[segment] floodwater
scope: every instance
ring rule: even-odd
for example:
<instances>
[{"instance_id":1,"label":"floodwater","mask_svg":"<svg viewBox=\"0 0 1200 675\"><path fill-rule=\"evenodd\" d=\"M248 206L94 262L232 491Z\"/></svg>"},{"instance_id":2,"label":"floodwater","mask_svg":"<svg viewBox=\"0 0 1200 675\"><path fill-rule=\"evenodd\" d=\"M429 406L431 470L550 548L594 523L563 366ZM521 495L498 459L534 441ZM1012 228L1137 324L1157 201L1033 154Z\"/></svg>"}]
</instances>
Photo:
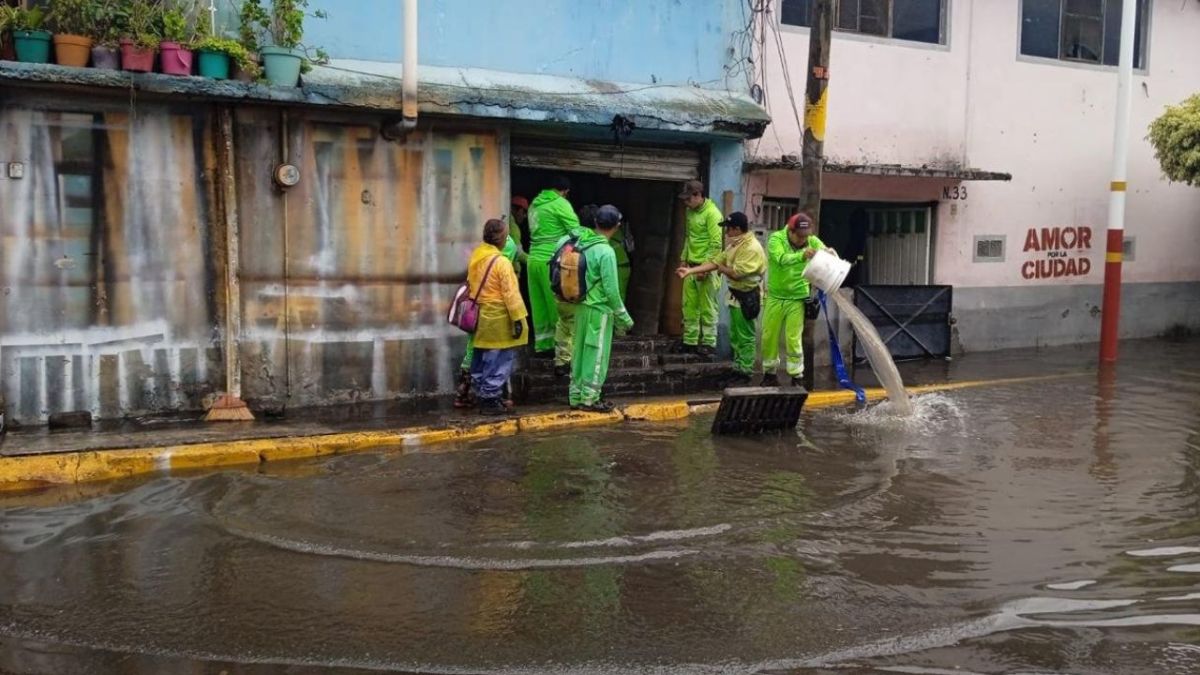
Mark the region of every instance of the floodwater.
<instances>
[{"instance_id":1,"label":"floodwater","mask_svg":"<svg viewBox=\"0 0 1200 675\"><path fill-rule=\"evenodd\" d=\"M702 417L680 425L646 425L498 439L424 451L359 454L238 471L164 477L0 499L0 671L27 673L292 673L389 671L431 673L1200 673L1200 342L1126 344L1118 373L1096 375L1093 348L989 355L909 368L907 380L1037 374L1045 379L919 396L911 422L879 411L809 410L796 433L773 437L713 439Z\"/></svg>"}]
</instances>

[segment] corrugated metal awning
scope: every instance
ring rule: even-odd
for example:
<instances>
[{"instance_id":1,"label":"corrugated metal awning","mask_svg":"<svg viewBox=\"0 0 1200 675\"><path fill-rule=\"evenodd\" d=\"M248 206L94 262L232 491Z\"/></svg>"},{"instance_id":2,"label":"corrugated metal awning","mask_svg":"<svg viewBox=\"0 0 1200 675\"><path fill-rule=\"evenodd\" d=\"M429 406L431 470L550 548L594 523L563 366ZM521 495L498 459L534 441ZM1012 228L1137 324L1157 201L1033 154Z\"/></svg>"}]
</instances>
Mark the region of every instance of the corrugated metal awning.
<instances>
[{"instance_id":1,"label":"corrugated metal awning","mask_svg":"<svg viewBox=\"0 0 1200 675\"><path fill-rule=\"evenodd\" d=\"M568 143L557 141L513 138L510 163L516 167L532 168L576 172L596 173L616 178L675 181L680 182L700 177L701 154L693 149L637 146L618 146L611 144Z\"/></svg>"}]
</instances>

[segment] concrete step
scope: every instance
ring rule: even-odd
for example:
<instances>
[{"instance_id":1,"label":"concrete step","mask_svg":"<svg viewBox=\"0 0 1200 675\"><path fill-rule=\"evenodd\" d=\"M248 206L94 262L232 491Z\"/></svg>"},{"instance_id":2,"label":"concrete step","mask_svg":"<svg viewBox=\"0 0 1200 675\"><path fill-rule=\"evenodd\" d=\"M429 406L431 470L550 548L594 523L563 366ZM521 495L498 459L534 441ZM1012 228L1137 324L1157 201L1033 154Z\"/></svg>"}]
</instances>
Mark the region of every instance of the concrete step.
<instances>
[{"instance_id":1,"label":"concrete step","mask_svg":"<svg viewBox=\"0 0 1200 675\"><path fill-rule=\"evenodd\" d=\"M718 391L724 387L732 370L731 362L716 362L712 363L678 363L661 367L611 368L605 386L605 393L609 396L676 395ZM513 378L514 395L519 402L550 402L565 398L569 384L569 377L555 378L551 372L519 372Z\"/></svg>"},{"instance_id":2,"label":"concrete step","mask_svg":"<svg viewBox=\"0 0 1200 675\"><path fill-rule=\"evenodd\" d=\"M707 361L691 354L614 352L610 355L610 370L671 368L683 365L708 363ZM553 363L551 359L537 358L527 360L519 366L521 371L532 373L549 373L553 371Z\"/></svg>"}]
</instances>

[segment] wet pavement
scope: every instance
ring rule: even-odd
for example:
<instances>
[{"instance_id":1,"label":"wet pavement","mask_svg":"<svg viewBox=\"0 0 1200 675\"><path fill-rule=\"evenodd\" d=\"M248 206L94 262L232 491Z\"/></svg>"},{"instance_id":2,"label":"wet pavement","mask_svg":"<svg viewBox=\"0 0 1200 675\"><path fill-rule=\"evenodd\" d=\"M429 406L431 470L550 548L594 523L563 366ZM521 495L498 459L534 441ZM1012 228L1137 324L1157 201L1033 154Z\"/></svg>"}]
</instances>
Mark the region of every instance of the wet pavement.
<instances>
[{"instance_id":1,"label":"wet pavement","mask_svg":"<svg viewBox=\"0 0 1200 675\"><path fill-rule=\"evenodd\" d=\"M1126 345L1116 374L1096 375L1093 348L981 355L950 363L905 366L911 381L1062 373L1060 378L921 396L915 420L898 421L879 408L860 415L838 410L809 411L795 435L714 440L703 416L676 425L648 424L495 439L409 454L378 452L0 498L0 671L23 673L587 672L1176 673L1200 673L1200 343L1143 342Z\"/></svg>"}]
</instances>

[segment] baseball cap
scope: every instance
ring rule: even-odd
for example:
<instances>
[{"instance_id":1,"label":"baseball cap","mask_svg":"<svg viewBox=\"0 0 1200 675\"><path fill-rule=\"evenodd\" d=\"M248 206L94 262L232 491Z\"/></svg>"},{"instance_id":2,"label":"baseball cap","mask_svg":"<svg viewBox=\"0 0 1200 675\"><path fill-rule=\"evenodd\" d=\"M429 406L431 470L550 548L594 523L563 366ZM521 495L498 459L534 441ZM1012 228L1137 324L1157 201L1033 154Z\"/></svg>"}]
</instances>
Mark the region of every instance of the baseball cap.
<instances>
[{"instance_id":1,"label":"baseball cap","mask_svg":"<svg viewBox=\"0 0 1200 675\"><path fill-rule=\"evenodd\" d=\"M596 221L598 225L606 228L610 228L620 223L623 217L620 211L613 205L606 204L600 207L596 213Z\"/></svg>"},{"instance_id":2,"label":"baseball cap","mask_svg":"<svg viewBox=\"0 0 1200 675\"><path fill-rule=\"evenodd\" d=\"M743 212L731 212L728 216L721 224L722 228L734 227L741 230L748 230L749 228L748 218Z\"/></svg>"},{"instance_id":3,"label":"baseball cap","mask_svg":"<svg viewBox=\"0 0 1200 675\"><path fill-rule=\"evenodd\" d=\"M698 180L690 180L685 183L678 197L682 199L695 195L702 195L704 191L704 187L702 182Z\"/></svg>"},{"instance_id":4,"label":"baseball cap","mask_svg":"<svg viewBox=\"0 0 1200 675\"><path fill-rule=\"evenodd\" d=\"M802 213L797 213L790 217L787 223L787 229L792 230L798 229L802 223L812 227L812 219L808 214Z\"/></svg>"},{"instance_id":5,"label":"baseball cap","mask_svg":"<svg viewBox=\"0 0 1200 675\"><path fill-rule=\"evenodd\" d=\"M511 206L522 208L527 210L529 207L529 201L525 197L518 195L514 195L511 200Z\"/></svg>"}]
</instances>

